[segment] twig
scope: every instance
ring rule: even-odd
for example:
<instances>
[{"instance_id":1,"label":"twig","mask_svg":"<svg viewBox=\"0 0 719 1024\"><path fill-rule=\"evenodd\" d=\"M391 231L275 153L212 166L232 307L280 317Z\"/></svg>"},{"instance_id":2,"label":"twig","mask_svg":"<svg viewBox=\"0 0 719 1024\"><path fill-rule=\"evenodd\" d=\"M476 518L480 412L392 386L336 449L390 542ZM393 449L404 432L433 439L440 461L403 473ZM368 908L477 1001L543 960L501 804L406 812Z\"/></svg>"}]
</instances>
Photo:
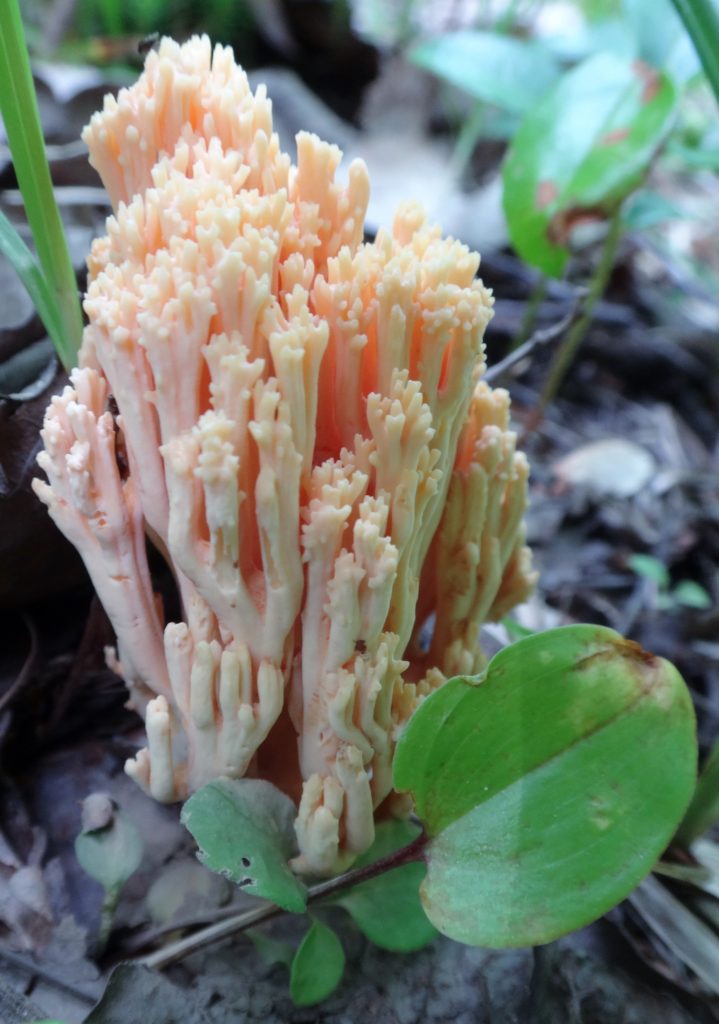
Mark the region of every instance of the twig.
<instances>
[{"instance_id":1,"label":"twig","mask_svg":"<svg viewBox=\"0 0 719 1024\"><path fill-rule=\"evenodd\" d=\"M162 969L199 950L230 936L243 931L252 926L268 920L285 912L282 908L274 904L267 903L259 907L216 923L143 957L137 958L133 962L155 969Z\"/></svg>"},{"instance_id":2,"label":"twig","mask_svg":"<svg viewBox=\"0 0 719 1024\"><path fill-rule=\"evenodd\" d=\"M517 350L530 338L535 327L538 313L547 295L548 289L548 278L544 274L540 274L532 288L531 292L526 303L523 317L518 332L511 345L511 351Z\"/></svg>"},{"instance_id":3,"label":"twig","mask_svg":"<svg viewBox=\"0 0 719 1024\"><path fill-rule=\"evenodd\" d=\"M127 937L121 944L121 950L113 951L112 962L126 960L128 955L138 954L147 949L155 946L169 935L196 930L239 916L235 905L220 907L192 917L182 917L167 924L159 926L148 926L144 929Z\"/></svg>"},{"instance_id":4,"label":"twig","mask_svg":"<svg viewBox=\"0 0 719 1024\"><path fill-rule=\"evenodd\" d=\"M535 351L560 337L568 330L581 315L583 299L586 293L582 292L576 298L574 306L567 314L554 324L549 327L535 331L522 345L512 351L503 359L486 370L483 376L484 381L494 384L506 375L508 371Z\"/></svg>"},{"instance_id":5,"label":"twig","mask_svg":"<svg viewBox=\"0 0 719 1024\"><path fill-rule=\"evenodd\" d=\"M268 903L253 910L245 912L215 924L144 957L131 961L155 969L162 969L205 947L260 923L286 912L275 904ZM406 846L370 864L350 871L340 876L318 884L309 889L307 902L308 906L344 889L375 877L388 871L422 859L427 836L422 832L418 837Z\"/></svg>"},{"instance_id":6,"label":"twig","mask_svg":"<svg viewBox=\"0 0 719 1024\"><path fill-rule=\"evenodd\" d=\"M83 1001L90 1005L94 1005L99 997L99 992L93 994L69 982L51 969L39 964L32 959L0 946L0 958L10 965L44 981L48 984L71 995L79 1000Z\"/></svg>"}]
</instances>

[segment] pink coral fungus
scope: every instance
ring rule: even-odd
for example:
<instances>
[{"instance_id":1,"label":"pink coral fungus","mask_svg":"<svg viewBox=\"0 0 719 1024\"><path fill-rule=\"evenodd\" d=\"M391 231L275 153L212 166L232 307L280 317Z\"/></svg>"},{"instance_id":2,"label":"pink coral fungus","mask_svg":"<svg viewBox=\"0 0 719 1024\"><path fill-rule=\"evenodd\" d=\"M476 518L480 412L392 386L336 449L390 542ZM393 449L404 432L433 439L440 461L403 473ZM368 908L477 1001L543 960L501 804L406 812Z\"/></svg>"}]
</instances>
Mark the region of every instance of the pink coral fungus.
<instances>
[{"instance_id":1,"label":"pink coral fungus","mask_svg":"<svg viewBox=\"0 0 719 1024\"><path fill-rule=\"evenodd\" d=\"M484 329L491 315L492 298L476 275L480 257L427 224L417 206L406 204L371 244L362 242L370 182L363 162L351 164L345 185L335 179L341 151L307 133L297 136L297 166L280 148L265 91L253 93L230 51L195 37L182 47L167 39L149 56L142 77L94 116L83 137L116 209L91 254L81 366L47 411L40 462L50 482L35 486L57 524L79 549L118 637L112 662L127 684L132 705L145 716L148 746L126 765L128 773L158 801L179 801L215 776L268 778L298 800L296 869L320 875L340 870L372 843L375 813L391 794L391 760L397 736L420 698L450 674L476 671L481 664L478 628L524 598L532 584L522 526L528 467L508 429L508 396L481 383ZM176 579L184 621L166 623L147 567L147 537L169 563Z\"/></svg>"}]
</instances>

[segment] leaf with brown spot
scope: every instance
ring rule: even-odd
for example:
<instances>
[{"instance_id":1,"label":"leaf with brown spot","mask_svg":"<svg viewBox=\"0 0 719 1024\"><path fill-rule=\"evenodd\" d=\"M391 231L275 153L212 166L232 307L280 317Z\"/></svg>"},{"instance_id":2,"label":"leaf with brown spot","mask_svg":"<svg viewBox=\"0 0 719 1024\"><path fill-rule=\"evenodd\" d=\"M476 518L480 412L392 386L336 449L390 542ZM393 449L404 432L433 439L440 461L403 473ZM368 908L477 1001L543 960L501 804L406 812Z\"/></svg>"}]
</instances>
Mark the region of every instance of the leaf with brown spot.
<instances>
[{"instance_id":1,"label":"leaf with brown spot","mask_svg":"<svg viewBox=\"0 0 719 1024\"><path fill-rule=\"evenodd\" d=\"M600 916L627 895L650 870L671 839L693 792L696 774L696 745L693 710L687 689L674 667L605 627L583 625L560 628L526 638L498 653L481 676L451 680L422 703L399 741L394 763L394 788L411 793L429 839L424 851L428 872L420 890L429 921L443 933L464 943L497 947L543 944Z\"/></svg>"},{"instance_id":2,"label":"leaf with brown spot","mask_svg":"<svg viewBox=\"0 0 719 1024\"><path fill-rule=\"evenodd\" d=\"M656 96L659 90L660 80L658 71L642 60L638 60L633 63L633 68L642 85L641 101L645 104L651 103Z\"/></svg>"},{"instance_id":3,"label":"leaf with brown spot","mask_svg":"<svg viewBox=\"0 0 719 1024\"><path fill-rule=\"evenodd\" d=\"M570 231L583 218L608 217L622 200L640 185L673 118L678 101L678 90L667 76L644 65L603 52L587 60L562 77L549 94L526 115L508 151L503 170L503 203L512 242L521 257L550 276L561 276L570 254Z\"/></svg>"},{"instance_id":4,"label":"leaf with brown spot","mask_svg":"<svg viewBox=\"0 0 719 1024\"><path fill-rule=\"evenodd\" d=\"M539 181L536 194L536 204L538 209L543 209L554 201L558 195L558 190L554 182L547 180Z\"/></svg>"}]
</instances>

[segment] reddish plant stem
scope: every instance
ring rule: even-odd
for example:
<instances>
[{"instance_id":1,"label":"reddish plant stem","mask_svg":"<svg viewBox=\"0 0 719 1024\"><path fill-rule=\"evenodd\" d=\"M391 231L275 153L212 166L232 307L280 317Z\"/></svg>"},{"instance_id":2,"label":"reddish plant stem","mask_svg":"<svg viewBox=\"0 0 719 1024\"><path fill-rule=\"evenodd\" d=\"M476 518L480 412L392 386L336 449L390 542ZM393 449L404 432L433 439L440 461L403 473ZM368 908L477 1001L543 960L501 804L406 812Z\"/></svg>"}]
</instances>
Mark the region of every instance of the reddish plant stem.
<instances>
[{"instance_id":1,"label":"reddish plant stem","mask_svg":"<svg viewBox=\"0 0 719 1024\"><path fill-rule=\"evenodd\" d=\"M156 969L162 969L205 947L286 912L280 907L270 903L216 923L144 957L138 958L134 962ZM423 831L409 844L370 864L351 870L340 876L317 884L309 889L307 902L309 906L348 888L410 863L424 859L424 850L429 837Z\"/></svg>"}]
</instances>

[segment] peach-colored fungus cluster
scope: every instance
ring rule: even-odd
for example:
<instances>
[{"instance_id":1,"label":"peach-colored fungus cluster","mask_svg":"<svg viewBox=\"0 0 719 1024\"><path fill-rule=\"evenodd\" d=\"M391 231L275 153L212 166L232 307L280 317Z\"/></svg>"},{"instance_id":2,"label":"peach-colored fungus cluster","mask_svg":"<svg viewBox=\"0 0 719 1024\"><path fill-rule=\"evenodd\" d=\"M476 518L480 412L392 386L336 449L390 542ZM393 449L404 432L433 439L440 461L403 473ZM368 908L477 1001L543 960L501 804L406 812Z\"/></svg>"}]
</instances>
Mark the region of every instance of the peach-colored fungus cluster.
<instances>
[{"instance_id":1,"label":"peach-colored fungus cluster","mask_svg":"<svg viewBox=\"0 0 719 1024\"><path fill-rule=\"evenodd\" d=\"M477 637L481 622L498 618L526 596L533 582L522 530L528 467L508 429L508 395L482 383L484 333L493 300L476 275L480 258L427 224L416 205L402 206L391 229L362 242L370 182L363 162L351 164L345 185L335 179L341 151L304 132L297 136L297 166L281 151L263 88L253 95L230 51L195 37L182 47L167 39L148 57L143 76L95 115L83 136L116 210L91 252L81 366L47 410L40 463L50 481L35 487L57 524L80 551L118 638L111 662L128 685L131 703L145 718L148 744L125 768L158 801L180 800L215 776L268 778L298 800L296 870L321 875L339 871L372 843L375 813L391 794L391 759L398 734L422 696L452 673L476 671L483 661ZM176 580L184 621L166 623L148 570L147 537L169 562Z\"/></svg>"}]
</instances>

